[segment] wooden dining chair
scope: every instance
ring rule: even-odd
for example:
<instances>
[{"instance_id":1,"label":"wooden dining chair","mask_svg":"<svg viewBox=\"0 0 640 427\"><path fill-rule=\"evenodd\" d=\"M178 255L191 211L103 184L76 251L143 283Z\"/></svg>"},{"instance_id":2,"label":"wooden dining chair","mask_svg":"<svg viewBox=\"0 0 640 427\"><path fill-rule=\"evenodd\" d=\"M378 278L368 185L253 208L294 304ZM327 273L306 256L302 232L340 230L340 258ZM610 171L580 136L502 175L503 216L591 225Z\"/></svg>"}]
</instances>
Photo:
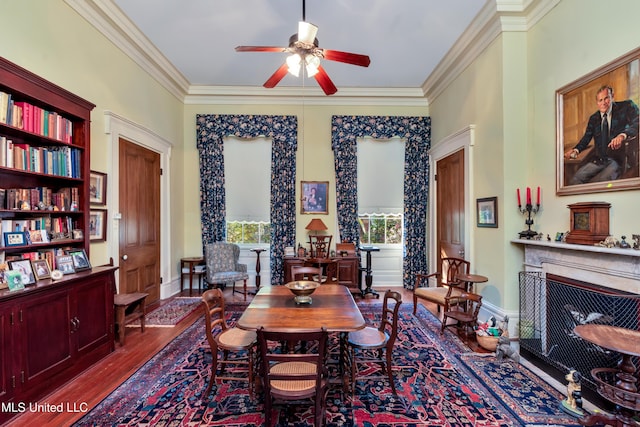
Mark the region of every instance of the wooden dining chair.
<instances>
[{"instance_id":1,"label":"wooden dining chair","mask_svg":"<svg viewBox=\"0 0 640 427\"><path fill-rule=\"evenodd\" d=\"M267 330L263 327L257 330L257 335L261 364L260 371L264 393L264 409L266 426L272 426L272 409L274 404L283 403L287 404L300 403L311 400L314 404L314 425L319 427L324 423L326 404L326 396L328 389L328 375L326 365L327 332L325 328L291 331ZM282 350L294 348L301 342L307 342L307 350L303 353L297 353Z\"/></svg>"},{"instance_id":2,"label":"wooden dining chair","mask_svg":"<svg viewBox=\"0 0 640 427\"><path fill-rule=\"evenodd\" d=\"M445 306L445 298L449 298L458 296L465 290L460 286L462 285L455 277L460 274L469 274L470 270L470 262L460 258L450 257L442 258L442 262L439 270L429 274L416 274L416 282L413 293L413 314L416 314L417 304L419 299L428 301L437 305L437 311L440 312L440 307ZM429 286L429 278L436 278L436 286Z\"/></svg>"},{"instance_id":3,"label":"wooden dining chair","mask_svg":"<svg viewBox=\"0 0 640 427\"><path fill-rule=\"evenodd\" d=\"M443 311L443 317L441 329L442 334L447 326L456 326L459 330L464 332L464 336L468 339L469 332L473 333L473 327L477 324L479 311L482 305L482 296L472 293L463 292L458 296L445 298L445 303ZM450 325L447 324L449 318L457 321Z\"/></svg>"},{"instance_id":4,"label":"wooden dining chair","mask_svg":"<svg viewBox=\"0 0 640 427\"><path fill-rule=\"evenodd\" d=\"M255 374L257 338L256 332L228 326L226 322L224 297L222 291L218 288L205 291L202 297L202 306L205 316L206 337L211 350L212 358L211 375L204 397L208 396L216 379L248 382L249 393L253 395L255 385L254 378ZM231 372L225 374L225 370L228 365ZM220 365L220 372L218 375L218 365ZM218 353L222 351L222 358Z\"/></svg>"},{"instance_id":5,"label":"wooden dining chair","mask_svg":"<svg viewBox=\"0 0 640 427\"><path fill-rule=\"evenodd\" d=\"M322 269L318 267L306 266L296 265L291 266L291 277L293 281L300 280L307 280L322 283Z\"/></svg>"},{"instance_id":6,"label":"wooden dining chair","mask_svg":"<svg viewBox=\"0 0 640 427\"><path fill-rule=\"evenodd\" d=\"M395 291L387 290L384 295L381 320L378 327L367 326L363 329L348 333L347 339L349 363L351 367L351 381L352 395L355 394L356 383L357 379L376 379L385 378L385 372L393 393L397 395L392 372L392 356L394 344L397 336L399 309L402 302L401 294ZM378 369L372 369L378 364Z\"/></svg>"}]
</instances>

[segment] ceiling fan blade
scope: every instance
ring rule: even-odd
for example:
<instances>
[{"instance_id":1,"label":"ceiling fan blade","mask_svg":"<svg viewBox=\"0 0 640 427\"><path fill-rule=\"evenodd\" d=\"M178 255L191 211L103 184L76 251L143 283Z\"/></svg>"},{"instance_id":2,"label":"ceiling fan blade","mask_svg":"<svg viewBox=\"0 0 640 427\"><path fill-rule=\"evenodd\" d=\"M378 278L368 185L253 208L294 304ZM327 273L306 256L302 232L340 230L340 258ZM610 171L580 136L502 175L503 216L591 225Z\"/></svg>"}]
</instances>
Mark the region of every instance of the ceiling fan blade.
<instances>
[{"instance_id":1,"label":"ceiling fan blade","mask_svg":"<svg viewBox=\"0 0 640 427\"><path fill-rule=\"evenodd\" d=\"M280 67L276 70L276 72L262 85L266 88L274 88L283 78L287 73L288 71L288 66L286 62Z\"/></svg>"},{"instance_id":2,"label":"ceiling fan blade","mask_svg":"<svg viewBox=\"0 0 640 427\"><path fill-rule=\"evenodd\" d=\"M323 68L319 65L318 72L313 76L318 83L326 95L331 95L337 92L337 88L331 80Z\"/></svg>"},{"instance_id":3,"label":"ceiling fan blade","mask_svg":"<svg viewBox=\"0 0 640 427\"><path fill-rule=\"evenodd\" d=\"M283 47L271 46L237 46L234 51L241 52L282 52L286 50L288 48Z\"/></svg>"},{"instance_id":4,"label":"ceiling fan blade","mask_svg":"<svg viewBox=\"0 0 640 427\"><path fill-rule=\"evenodd\" d=\"M323 49L324 59L339 62L366 67L370 66L370 60L369 56L365 55L350 53L327 49Z\"/></svg>"}]
</instances>

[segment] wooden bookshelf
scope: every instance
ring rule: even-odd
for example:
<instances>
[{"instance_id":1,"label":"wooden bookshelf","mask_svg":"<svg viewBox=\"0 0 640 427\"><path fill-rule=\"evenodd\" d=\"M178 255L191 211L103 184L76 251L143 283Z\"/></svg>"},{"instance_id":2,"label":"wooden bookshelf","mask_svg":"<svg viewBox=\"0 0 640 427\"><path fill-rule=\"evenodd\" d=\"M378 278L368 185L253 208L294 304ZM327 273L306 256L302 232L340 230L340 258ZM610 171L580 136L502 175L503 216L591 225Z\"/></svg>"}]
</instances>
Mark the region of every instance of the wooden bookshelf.
<instances>
[{"instance_id":1,"label":"wooden bookshelf","mask_svg":"<svg viewBox=\"0 0 640 427\"><path fill-rule=\"evenodd\" d=\"M55 268L55 256L82 249L89 255L90 114L95 105L40 77L0 57L0 221L3 228L0 238L0 268L6 268L7 261L30 259L48 259L51 269ZM36 402L44 396L114 350L113 304L115 288L115 266L102 266L65 275L59 280L43 277L21 289L0 289L0 401L4 410L0 414L0 424L21 412L22 405ZM25 124L24 112L19 109L27 108L34 119ZM15 234L13 240L5 239L5 232L26 234ZM13 144L12 158L8 157L9 141Z\"/></svg>"},{"instance_id":2,"label":"wooden bookshelf","mask_svg":"<svg viewBox=\"0 0 640 427\"><path fill-rule=\"evenodd\" d=\"M41 258L48 254L56 255L65 250L81 248L89 254L89 193L90 151L90 114L95 105L0 57L0 220L2 225L0 247L4 260L35 257ZM6 246L5 232L27 232L24 245ZM47 230L34 235L45 237L32 240L29 231ZM62 200L51 195L64 194Z\"/></svg>"}]
</instances>

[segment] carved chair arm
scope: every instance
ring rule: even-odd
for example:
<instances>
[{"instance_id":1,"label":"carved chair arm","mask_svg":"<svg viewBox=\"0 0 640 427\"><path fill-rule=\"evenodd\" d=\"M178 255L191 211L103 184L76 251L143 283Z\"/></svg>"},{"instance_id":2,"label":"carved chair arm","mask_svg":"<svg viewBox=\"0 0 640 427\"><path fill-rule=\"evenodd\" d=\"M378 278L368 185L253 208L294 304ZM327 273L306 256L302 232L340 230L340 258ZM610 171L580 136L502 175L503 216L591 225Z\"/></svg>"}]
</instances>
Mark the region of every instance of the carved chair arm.
<instances>
[{"instance_id":1,"label":"carved chair arm","mask_svg":"<svg viewBox=\"0 0 640 427\"><path fill-rule=\"evenodd\" d=\"M433 272L435 273L426 274L422 274L420 273L416 274L416 283L415 288L422 287L428 287L429 282L429 278L434 277L441 277L441 273L439 272Z\"/></svg>"}]
</instances>

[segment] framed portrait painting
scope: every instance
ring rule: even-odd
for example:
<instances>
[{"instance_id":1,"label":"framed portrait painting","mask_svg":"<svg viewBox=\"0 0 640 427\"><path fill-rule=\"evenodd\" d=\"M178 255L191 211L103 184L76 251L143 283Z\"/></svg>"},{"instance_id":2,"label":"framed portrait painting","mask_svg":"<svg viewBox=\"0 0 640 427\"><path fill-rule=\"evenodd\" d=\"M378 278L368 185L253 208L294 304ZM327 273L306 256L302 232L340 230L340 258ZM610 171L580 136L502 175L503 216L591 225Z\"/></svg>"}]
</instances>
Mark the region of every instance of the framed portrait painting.
<instances>
[{"instance_id":1,"label":"framed portrait painting","mask_svg":"<svg viewBox=\"0 0 640 427\"><path fill-rule=\"evenodd\" d=\"M481 198L477 199L477 227L483 227L498 228L497 197L490 197L488 198Z\"/></svg>"},{"instance_id":2,"label":"framed portrait painting","mask_svg":"<svg viewBox=\"0 0 640 427\"><path fill-rule=\"evenodd\" d=\"M106 209L91 209L89 219L89 231L90 241L106 241L106 233L107 211Z\"/></svg>"},{"instance_id":3,"label":"framed portrait painting","mask_svg":"<svg viewBox=\"0 0 640 427\"><path fill-rule=\"evenodd\" d=\"M92 205L106 206L107 177L107 174L99 172L94 171L90 171L89 193L90 203Z\"/></svg>"},{"instance_id":4,"label":"framed portrait painting","mask_svg":"<svg viewBox=\"0 0 640 427\"><path fill-rule=\"evenodd\" d=\"M301 188L302 197L301 210L301 214L328 214L328 193L329 181L301 181Z\"/></svg>"},{"instance_id":5,"label":"framed portrait painting","mask_svg":"<svg viewBox=\"0 0 640 427\"><path fill-rule=\"evenodd\" d=\"M557 167L556 190L558 195L582 194L633 189L640 188L640 159L638 145L640 90L640 48L559 89L556 93L557 125Z\"/></svg>"}]
</instances>

